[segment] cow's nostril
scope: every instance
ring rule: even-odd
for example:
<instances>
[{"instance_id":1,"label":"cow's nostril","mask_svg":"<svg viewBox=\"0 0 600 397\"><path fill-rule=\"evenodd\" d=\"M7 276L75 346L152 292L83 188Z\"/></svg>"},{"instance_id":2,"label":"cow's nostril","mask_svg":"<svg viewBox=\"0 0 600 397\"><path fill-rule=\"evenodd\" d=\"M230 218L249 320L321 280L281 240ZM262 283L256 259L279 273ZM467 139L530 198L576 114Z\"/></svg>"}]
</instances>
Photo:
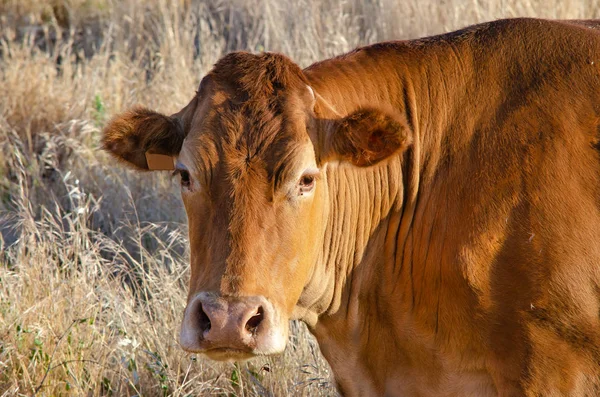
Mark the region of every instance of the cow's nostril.
<instances>
[{"instance_id":1,"label":"cow's nostril","mask_svg":"<svg viewBox=\"0 0 600 397\"><path fill-rule=\"evenodd\" d=\"M202 306L200 306L200 310L199 325L200 329L203 333L209 331L211 327L211 323L210 319L204 310Z\"/></svg>"},{"instance_id":2,"label":"cow's nostril","mask_svg":"<svg viewBox=\"0 0 600 397\"><path fill-rule=\"evenodd\" d=\"M252 316L250 317L245 326L246 330L249 332L254 333L262 321L264 317L264 310L262 306L259 306L256 313Z\"/></svg>"}]
</instances>

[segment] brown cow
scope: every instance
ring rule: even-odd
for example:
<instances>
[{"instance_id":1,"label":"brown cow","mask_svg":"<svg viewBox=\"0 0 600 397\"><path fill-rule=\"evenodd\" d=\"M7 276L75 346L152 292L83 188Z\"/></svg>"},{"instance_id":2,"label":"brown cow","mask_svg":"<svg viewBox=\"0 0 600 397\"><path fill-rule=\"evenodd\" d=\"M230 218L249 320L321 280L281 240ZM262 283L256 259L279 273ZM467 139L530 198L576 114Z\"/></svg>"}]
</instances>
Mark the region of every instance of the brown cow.
<instances>
[{"instance_id":1,"label":"brown cow","mask_svg":"<svg viewBox=\"0 0 600 397\"><path fill-rule=\"evenodd\" d=\"M190 226L191 272L189 295L181 332L181 347L222 361L282 352L287 340L289 318L306 321L333 370L341 392L348 395L425 396L600 395L600 45L599 22L562 22L528 19L496 21L433 38L376 44L302 69L281 54L232 53L224 57L202 81L196 96L183 110L169 117L139 107L114 119L105 130L104 146L118 158L142 170L160 154L175 158Z\"/></svg>"}]
</instances>

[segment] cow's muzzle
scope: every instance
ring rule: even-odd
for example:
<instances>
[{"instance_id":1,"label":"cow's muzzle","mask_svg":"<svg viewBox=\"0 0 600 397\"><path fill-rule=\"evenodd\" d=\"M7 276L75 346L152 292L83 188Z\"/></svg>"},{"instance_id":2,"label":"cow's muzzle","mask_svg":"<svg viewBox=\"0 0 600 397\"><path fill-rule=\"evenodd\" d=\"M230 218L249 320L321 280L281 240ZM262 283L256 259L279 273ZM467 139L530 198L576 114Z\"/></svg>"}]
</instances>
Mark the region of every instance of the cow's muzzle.
<instances>
[{"instance_id":1,"label":"cow's muzzle","mask_svg":"<svg viewBox=\"0 0 600 397\"><path fill-rule=\"evenodd\" d=\"M241 297L221 297L211 293L201 292L194 296L189 302L185 311L180 336L180 342L183 349L192 352L203 353L215 360L236 360L250 358L256 355L263 355L279 353L284 350L287 338L288 325L286 321L282 321L274 307L267 299L261 296Z\"/></svg>"}]
</instances>

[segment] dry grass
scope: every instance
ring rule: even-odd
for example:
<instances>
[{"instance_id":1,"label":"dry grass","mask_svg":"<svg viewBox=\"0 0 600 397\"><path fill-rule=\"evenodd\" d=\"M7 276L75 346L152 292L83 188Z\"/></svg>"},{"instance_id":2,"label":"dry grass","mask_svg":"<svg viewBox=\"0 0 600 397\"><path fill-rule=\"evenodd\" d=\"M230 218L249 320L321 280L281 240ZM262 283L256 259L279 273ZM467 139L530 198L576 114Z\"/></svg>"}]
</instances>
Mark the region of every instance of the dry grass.
<instances>
[{"instance_id":1,"label":"dry grass","mask_svg":"<svg viewBox=\"0 0 600 397\"><path fill-rule=\"evenodd\" d=\"M514 16L536 16L554 18L599 18L598 1L506 0L491 2L448 0L439 6L430 1L287 0L176 1L108 0L0 0L0 277L0 396L25 395L199 395L335 395L328 367L319 354L317 345L304 328L298 324L283 357L257 359L244 364L218 364L183 353L177 343L177 331L184 306L187 275L186 225L176 186L166 175L141 175L119 168L102 152L98 151L98 134L108 117L137 102L165 112L175 112L191 98L203 73L223 54L234 49L283 51L304 66L313 61L347 51L360 44L394 38L410 38L439 33L481 21Z\"/></svg>"}]
</instances>

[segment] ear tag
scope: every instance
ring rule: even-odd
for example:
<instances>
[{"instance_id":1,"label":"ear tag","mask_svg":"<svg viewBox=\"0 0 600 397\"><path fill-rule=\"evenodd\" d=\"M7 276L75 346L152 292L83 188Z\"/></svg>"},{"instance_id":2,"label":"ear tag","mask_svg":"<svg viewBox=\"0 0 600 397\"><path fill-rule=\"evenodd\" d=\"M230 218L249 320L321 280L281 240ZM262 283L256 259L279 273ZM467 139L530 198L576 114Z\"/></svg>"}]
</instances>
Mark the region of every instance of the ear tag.
<instances>
[{"instance_id":1,"label":"ear tag","mask_svg":"<svg viewBox=\"0 0 600 397\"><path fill-rule=\"evenodd\" d=\"M175 170L174 163L174 159L172 156L160 154L146 152L145 154L149 170Z\"/></svg>"}]
</instances>

